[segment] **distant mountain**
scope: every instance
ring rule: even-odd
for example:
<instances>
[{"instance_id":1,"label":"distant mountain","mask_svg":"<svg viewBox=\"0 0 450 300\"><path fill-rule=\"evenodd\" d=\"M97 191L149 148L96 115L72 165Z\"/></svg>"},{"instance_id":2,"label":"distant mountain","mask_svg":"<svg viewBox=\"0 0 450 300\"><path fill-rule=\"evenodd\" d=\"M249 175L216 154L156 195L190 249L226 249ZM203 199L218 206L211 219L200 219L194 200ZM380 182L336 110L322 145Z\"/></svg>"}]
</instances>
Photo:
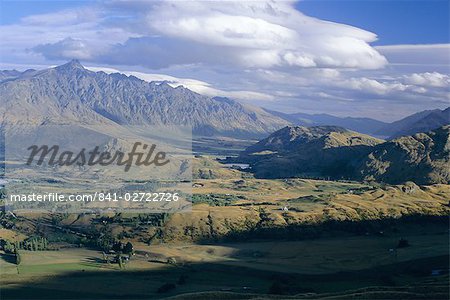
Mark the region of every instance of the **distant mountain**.
<instances>
[{"instance_id":1,"label":"distant mountain","mask_svg":"<svg viewBox=\"0 0 450 300\"><path fill-rule=\"evenodd\" d=\"M341 127L366 134L374 135L383 127L387 125L387 123L373 119L369 118L341 117L337 117L332 115L326 114L311 114L299 113L289 114L267 110L270 113L280 117L293 124L299 126L320 126L324 125L333 126L337 126Z\"/></svg>"},{"instance_id":2,"label":"distant mountain","mask_svg":"<svg viewBox=\"0 0 450 300\"><path fill-rule=\"evenodd\" d=\"M292 115L302 120L306 120L307 119L312 121L318 125L326 125L339 126L351 130L366 134L372 134L376 132L380 128L386 124L384 122L369 118L342 117L343 118L330 115L326 114L320 114L310 115L299 113Z\"/></svg>"},{"instance_id":3,"label":"distant mountain","mask_svg":"<svg viewBox=\"0 0 450 300\"><path fill-rule=\"evenodd\" d=\"M255 176L265 178L305 177L378 181L395 184L409 181L413 181L419 184L438 183L446 183L450 181L449 161L450 143L449 136L450 126L445 126L428 133L422 133L386 142L372 137L337 127L325 126L307 128L303 127L292 127L288 126L274 133L254 145L247 148L239 157L239 161L250 163Z\"/></svg>"},{"instance_id":4,"label":"distant mountain","mask_svg":"<svg viewBox=\"0 0 450 300\"><path fill-rule=\"evenodd\" d=\"M421 132L426 132L440 127L446 125L450 124L450 107L444 110L438 110L440 109L422 111L402 119L393 123L387 124L379 129L375 134L381 135L388 136L392 139L402 136L410 135Z\"/></svg>"},{"instance_id":5,"label":"distant mountain","mask_svg":"<svg viewBox=\"0 0 450 300\"><path fill-rule=\"evenodd\" d=\"M0 82L6 80L14 79L23 76L27 76L37 71L33 69L29 69L27 70L22 72L15 70L0 70Z\"/></svg>"},{"instance_id":6,"label":"distant mountain","mask_svg":"<svg viewBox=\"0 0 450 300\"><path fill-rule=\"evenodd\" d=\"M22 72L15 70L0 70L0 81L6 80L8 79L15 78L19 77L22 73Z\"/></svg>"},{"instance_id":7,"label":"distant mountain","mask_svg":"<svg viewBox=\"0 0 450 300\"><path fill-rule=\"evenodd\" d=\"M146 82L135 77L121 74L107 74L103 72L94 72L86 70L78 61L74 60L64 65L40 71L31 70L19 74L15 72L3 75L7 80L0 81L0 115L2 115L2 123L33 123L37 124L53 122L115 123L123 125L128 124L155 124L188 125L192 126L195 134L204 135L261 136L274 131L288 124L288 122L260 108L243 105L229 98L207 97L193 92L183 87L174 88L165 83Z\"/></svg>"}]
</instances>

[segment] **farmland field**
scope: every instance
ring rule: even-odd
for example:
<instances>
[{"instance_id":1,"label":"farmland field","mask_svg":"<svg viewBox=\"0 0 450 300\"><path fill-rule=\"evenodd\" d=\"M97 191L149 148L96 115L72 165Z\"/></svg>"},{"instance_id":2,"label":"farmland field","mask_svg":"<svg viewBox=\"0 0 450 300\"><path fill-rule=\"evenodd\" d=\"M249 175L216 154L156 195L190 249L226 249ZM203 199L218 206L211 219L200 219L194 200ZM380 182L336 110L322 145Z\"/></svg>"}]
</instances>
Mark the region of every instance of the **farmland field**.
<instances>
[{"instance_id":1,"label":"farmland field","mask_svg":"<svg viewBox=\"0 0 450 300\"><path fill-rule=\"evenodd\" d=\"M142 254L135 256L121 271L117 266L103 263L100 252L94 250L75 248L38 252L22 251L23 262L18 268L13 264L2 260L2 299L40 297L41 293L52 294L61 298L70 298L74 295L82 295L100 299L124 296L131 297L156 296L158 287L168 282L178 283L181 277L187 279L166 295L202 292L213 290L240 293L266 294L275 281L287 282L289 293L299 294L306 291L319 294L341 292L371 286L382 286L393 287L404 286L421 281L439 281L447 275L431 276L432 270L444 268L448 263L448 240L445 232L439 232L438 227L426 229L434 232L426 235L410 233L408 237L413 246L398 250L395 254L389 251L395 242L392 238L370 236L345 238L320 239L312 241L288 242L264 242L210 245L137 246L137 251L145 251L153 255L177 258L177 265L168 265L163 263L151 262ZM343 274L339 276L331 276L337 273Z\"/></svg>"}]
</instances>

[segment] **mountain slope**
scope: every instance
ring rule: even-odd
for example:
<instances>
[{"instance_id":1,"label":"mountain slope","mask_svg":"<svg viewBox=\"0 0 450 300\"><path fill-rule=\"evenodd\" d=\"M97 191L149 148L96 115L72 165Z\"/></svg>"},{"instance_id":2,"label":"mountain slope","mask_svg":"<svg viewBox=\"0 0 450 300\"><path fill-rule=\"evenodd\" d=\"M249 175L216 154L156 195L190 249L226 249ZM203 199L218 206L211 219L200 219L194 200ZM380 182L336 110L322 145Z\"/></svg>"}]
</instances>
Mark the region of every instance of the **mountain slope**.
<instances>
[{"instance_id":1,"label":"mountain slope","mask_svg":"<svg viewBox=\"0 0 450 300\"><path fill-rule=\"evenodd\" d=\"M192 126L195 134L208 135L216 134L240 136L260 136L278 129L286 125L286 121L259 108L242 105L233 100L225 98L212 98L200 95L182 87L173 88L166 84L149 83L132 76L128 77L122 74L110 74L88 71L77 61L72 61L64 65L8 80L0 82L0 113L3 117L3 122L15 123L24 121L33 123L71 121L91 123L103 123L114 122L120 124L154 124L187 125Z\"/></svg>"},{"instance_id":2,"label":"mountain slope","mask_svg":"<svg viewBox=\"0 0 450 300\"><path fill-rule=\"evenodd\" d=\"M370 152L372 146L383 142L383 141L366 135L347 130L343 128L330 126L306 127L299 126L295 127L288 126L274 133L267 138L248 148L242 154L240 158L245 161L252 164L252 169L257 177L277 178L280 177L328 177L347 178L351 176L349 160L358 157L362 157Z\"/></svg>"},{"instance_id":3,"label":"mountain slope","mask_svg":"<svg viewBox=\"0 0 450 300\"><path fill-rule=\"evenodd\" d=\"M247 148L245 152L252 153L266 151L283 152L296 150L309 142L316 141L322 138L321 140L330 142L335 138L338 142L338 146L364 144L372 145L376 139L350 131L340 127L334 126L316 126L312 127L294 126L288 126L270 135L270 136ZM342 139L337 138L339 135L346 138ZM324 144L323 147L330 147Z\"/></svg>"},{"instance_id":4,"label":"mountain slope","mask_svg":"<svg viewBox=\"0 0 450 300\"><path fill-rule=\"evenodd\" d=\"M311 128L299 127L285 127L246 149L238 158L243 162L250 163L255 176L265 178L306 177L377 181L395 184L411 181L421 184L436 183L448 183L450 179L450 138L450 126L445 126L431 132L417 134L413 136L402 137L395 140L386 142L364 135L337 127L324 126Z\"/></svg>"},{"instance_id":5,"label":"mountain slope","mask_svg":"<svg viewBox=\"0 0 450 300\"><path fill-rule=\"evenodd\" d=\"M410 136L401 137L397 139L384 143L375 147L367 157L360 162L358 169L360 178L366 180L372 180L393 183L395 184L407 181L413 181L418 184L437 183L448 183L450 179L450 126L445 126L427 133L421 133Z\"/></svg>"},{"instance_id":6,"label":"mountain slope","mask_svg":"<svg viewBox=\"0 0 450 300\"><path fill-rule=\"evenodd\" d=\"M410 135L421 132L426 132L440 127L446 125L450 124L450 107L444 110L438 110L440 109L422 111L407 117L395 122L388 124L379 129L376 134L385 136L389 136L391 139L402 136Z\"/></svg>"}]
</instances>

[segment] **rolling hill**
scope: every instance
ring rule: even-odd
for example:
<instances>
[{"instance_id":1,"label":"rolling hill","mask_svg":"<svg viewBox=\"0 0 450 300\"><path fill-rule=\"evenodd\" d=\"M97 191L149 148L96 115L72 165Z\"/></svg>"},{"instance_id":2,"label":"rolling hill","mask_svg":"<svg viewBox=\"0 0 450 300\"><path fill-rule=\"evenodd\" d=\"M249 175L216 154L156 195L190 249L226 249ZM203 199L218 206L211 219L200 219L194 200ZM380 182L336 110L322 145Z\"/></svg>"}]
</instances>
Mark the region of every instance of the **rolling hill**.
<instances>
[{"instance_id":1,"label":"rolling hill","mask_svg":"<svg viewBox=\"0 0 450 300\"><path fill-rule=\"evenodd\" d=\"M366 180L372 180L397 184L407 181L413 181L418 184L441 183L446 183L450 182L450 126L447 125L426 133L420 133L410 136L401 137L374 147L372 151L360 162L357 168L360 178Z\"/></svg>"},{"instance_id":2,"label":"rolling hill","mask_svg":"<svg viewBox=\"0 0 450 300\"><path fill-rule=\"evenodd\" d=\"M256 144L249 147L242 153L240 159L252 164L252 169L257 177L268 178L293 177L301 177L324 178L328 177L339 178L351 178L353 172L349 163L351 160L368 154L372 146L382 143L384 141L339 127L331 126L305 127L299 126L295 127L289 126L274 133Z\"/></svg>"},{"instance_id":3,"label":"rolling hill","mask_svg":"<svg viewBox=\"0 0 450 300\"><path fill-rule=\"evenodd\" d=\"M274 133L265 139L249 147L240 155L239 160L251 164L255 176L262 178L306 177L361 180L366 181L377 181L396 184L413 181L419 184L440 183L446 183L450 181L449 163L450 143L449 139L450 131L450 126L445 126L433 131L400 138L387 142L338 127L321 126L308 128L304 127L286 127Z\"/></svg>"}]
</instances>

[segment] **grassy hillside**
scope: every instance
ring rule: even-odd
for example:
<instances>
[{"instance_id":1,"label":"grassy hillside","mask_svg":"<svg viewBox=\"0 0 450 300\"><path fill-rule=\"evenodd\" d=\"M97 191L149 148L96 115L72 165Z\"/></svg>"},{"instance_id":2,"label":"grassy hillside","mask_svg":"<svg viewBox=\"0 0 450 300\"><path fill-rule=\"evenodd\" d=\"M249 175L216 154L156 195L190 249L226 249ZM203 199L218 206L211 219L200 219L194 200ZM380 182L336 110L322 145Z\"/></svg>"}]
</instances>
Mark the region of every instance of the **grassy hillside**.
<instances>
[{"instance_id":1,"label":"grassy hillside","mask_svg":"<svg viewBox=\"0 0 450 300\"><path fill-rule=\"evenodd\" d=\"M259 178L307 178L326 179L324 178L383 182L393 184L399 184L412 181L418 184L446 183L450 182L449 161L450 126L444 126L433 131L403 137L387 142L337 127L324 126L307 128L301 127L286 127L274 133L267 138L247 148L235 161L250 163L254 174Z\"/></svg>"},{"instance_id":2,"label":"grassy hillside","mask_svg":"<svg viewBox=\"0 0 450 300\"><path fill-rule=\"evenodd\" d=\"M396 139L374 147L370 154L357 164L357 168L362 179L395 183L400 183L406 180L414 181L418 184L437 183L448 183L450 180L450 173L449 169L450 161L450 126L445 126L427 133L421 133Z\"/></svg>"},{"instance_id":3,"label":"grassy hillside","mask_svg":"<svg viewBox=\"0 0 450 300\"><path fill-rule=\"evenodd\" d=\"M255 237L299 239L304 231L324 232L329 229L320 228L324 223L326 227L333 222L368 222L410 216L445 216L449 214L448 197L450 190L450 185L417 186L413 182L402 185L372 185L353 182L344 182L297 179L255 179L244 172L227 168L208 157L201 157L196 160L195 172L208 174L210 178L195 180L192 190L193 194L192 199L194 204L190 212L173 214L166 217L162 215L147 216L136 214L110 214L107 219L92 214L76 215L26 215L25 218L11 219L16 229L31 235L39 223L52 225L56 222L68 230L80 231L85 235L97 235L106 230L116 236L144 242L150 244L165 243L193 242L250 239ZM55 241L59 239L59 233L53 233ZM45 230L56 231L49 226Z\"/></svg>"}]
</instances>

